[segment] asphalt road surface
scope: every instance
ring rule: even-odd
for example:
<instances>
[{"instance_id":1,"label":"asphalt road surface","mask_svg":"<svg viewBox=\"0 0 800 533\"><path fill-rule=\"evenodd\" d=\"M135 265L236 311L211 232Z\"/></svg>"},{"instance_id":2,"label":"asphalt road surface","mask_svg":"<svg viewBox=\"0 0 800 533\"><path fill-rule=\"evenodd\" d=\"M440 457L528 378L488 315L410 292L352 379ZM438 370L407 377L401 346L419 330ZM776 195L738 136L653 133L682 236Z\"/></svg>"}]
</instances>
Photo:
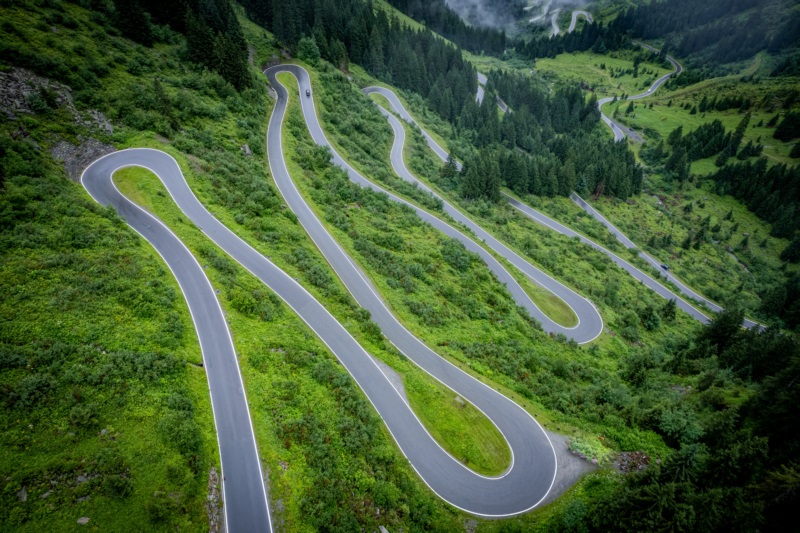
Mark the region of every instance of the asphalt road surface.
<instances>
[{"instance_id":1,"label":"asphalt road surface","mask_svg":"<svg viewBox=\"0 0 800 533\"><path fill-rule=\"evenodd\" d=\"M581 241L606 254L615 263L644 284L666 299L675 299L678 307L703 323L709 323L709 317L677 294L656 281L649 275L638 269L609 250L515 199L506 195L511 205L525 215L537 222L570 237L578 237ZM658 272L658 276L667 279L678 289L680 293L703 304L714 312L722 312L722 307L697 293L670 272L664 269L659 261L641 250L637 254ZM637 247L629 238L573 191L570 197L576 204L600 222L628 248L633 249ZM667 56L668 61L675 67L674 71L663 76L654 82L647 91L627 98L629 100L638 100L652 95L668 79L682 72L682 67L674 58ZM617 142L627 136L641 142L641 137L631 130L627 130L601 112L601 118L611 129ZM392 104L394 109L405 119L416 124L395 96ZM444 152L426 132L422 130L430 147L444 160ZM749 319L743 319L743 327L764 329L764 325ZM572 19L574 25L578 14L585 14L589 22L592 22L591 15L582 11L574 11ZM635 43L657 53L658 49L644 43ZM608 102L614 98L603 98L598 103L598 109ZM486 84L486 76L479 74L479 82ZM402 112L397 111L397 107L402 108ZM571 24L569 32L573 29Z\"/></svg>"},{"instance_id":2,"label":"asphalt road surface","mask_svg":"<svg viewBox=\"0 0 800 533\"><path fill-rule=\"evenodd\" d=\"M631 136L635 140L642 141L640 137L629 129L617 123L603 113L602 112L602 106L607 103L613 101L615 97L607 97L599 100L597 103L598 108L601 112L601 118L611 129L614 135L614 140L619 141L625 138L625 136ZM664 83L673 76L679 75L682 71L682 66L673 58L667 55L667 60L675 67L674 71L664 75L655 81L645 92L635 95L627 97L627 100L637 100L651 96ZM637 44L651 51L658 52L658 49L646 44L634 41Z\"/></svg>"},{"instance_id":3,"label":"asphalt road surface","mask_svg":"<svg viewBox=\"0 0 800 533\"><path fill-rule=\"evenodd\" d=\"M560 28L558 24L557 19L560 14L560 9L557 9L552 12L551 21L551 38L560 34Z\"/></svg>"},{"instance_id":4,"label":"asphalt road surface","mask_svg":"<svg viewBox=\"0 0 800 533\"><path fill-rule=\"evenodd\" d=\"M427 485L447 502L472 514L497 517L523 513L540 503L550 491L556 472L555 452L545 432L527 412L515 403L440 357L404 328L390 311L367 278L327 231L300 194L287 170L282 149L281 125L287 109L288 91L277 79L277 73L288 72L297 78L301 105L308 129L317 144L329 146L316 117L312 89L307 72L298 65L282 65L264 71L279 97L269 123L267 147L273 177L286 203L360 305L369 311L372 319L391 342L414 363L482 411L497 427L508 443L512 454L512 465L501 477L489 478L476 474L444 451L427 432L409 407L365 351L331 316L308 315L309 307L320 304L310 302L292 307L315 331L348 370L377 410L404 454ZM354 171L332 150L333 161L353 176ZM282 298L288 299L279 288L273 288ZM306 90L312 91L312 97L305 97Z\"/></svg>"},{"instance_id":5,"label":"asphalt road surface","mask_svg":"<svg viewBox=\"0 0 800 533\"><path fill-rule=\"evenodd\" d=\"M116 152L97 160L85 170L81 182L97 203L114 207L123 219L158 251L176 278L187 301L201 346L209 385L221 457L225 518L228 531L272 531L267 494L233 342L215 292L196 259L173 233L157 219L122 196L110 178L116 169L131 166L147 167L159 177L180 209L206 236L279 295L323 341L358 383L389 429L405 456L427 485L448 503L475 515L498 517L524 513L542 502L551 489L556 473L555 452L545 432L523 408L432 352L397 321L366 276L323 227L292 182L283 157L281 126L286 110L289 92L276 79L278 72L289 72L298 79L299 99L309 132L317 144L330 146L317 119L313 99L303 96L311 87L309 76L300 66L284 65L265 71L279 98L270 120L267 146L272 173L285 201L359 303L368 310L386 337L413 362L483 412L498 428L511 448L512 462L505 474L492 478L476 474L440 448L372 358L319 302L294 280L242 240L210 214L190 190L174 158L158 150L132 149ZM564 328L551 322L533 306L532 313L551 331L563 332L579 342L588 342L602 331L602 321L592 304L526 262L445 201L447 214L468 227L489 246L535 281L568 302L581 320L576 328ZM559 232L576 237L609 255L613 261L666 298L675 298L683 309L702 321L707 317L640 271L606 249L511 198L513 207ZM496 259L469 237L421 209L411 205L424 220L479 253L520 303L533 304ZM397 174L425 189L410 173L401 158L405 132L397 119L387 111L386 115L396 133L391 162ZM363 178L332 150L333 162L347 171L353 181L382 192L398 202L409 204ZM415 123L391 91L372 89L385 95L402 118ZM648 91L628 99L643 98L653 93L672 73L657 80ZM433 150L445 161L448 154L424 132ZM624 235L606 221L608 228L622 239ZM681 67L670 58L679 73Z\"/></svg>"},{"instance_id":6,"label":"asphalt road surface","mask_svg":"<svg viewBox=\"0 0 800 533\"><path fill-rule=\"evenodd\" d=\"M571 15L571 22L569 27L566 33L570 33L574 31L577 23L578 16L584 16L588 23L592 24L593 19L590 13L586 11L580 10L574 10Z\"/></svg>"},{"instance_id":7,"label":"asphalt road surface","mask_svg":"<svg viewBox=\"0 0 800 533\"><path fill-rule=\"evenodd\" d=\"M213 289L200 264L178 238L165 225L123 196L113 184L112 175L118 168L138 166L150 169L161 178L180 207L197 225L211 227L212 216L202 207L189 189L175 160L164 152L147 149L130 149L112 153L92 163L83 173L81 182L92 197L101 205L113 207L127 223L157 250L176 278L188 305L200 343L211 397L221 462L222 489L226 527L229 532L272 531L265 487L246 398L233 343L222 311Z\"/></svg>"},{"instance_id":8,"label":"asphalt road surface","mask_svg":"<svg viewBox=\"0 0 800 533\"><path fill-rule=\"evenodd\" d=\"M478 85L476 95L476 100L479 105L481 104L485 95L485 86L488 81L487 77L485 75L478 72L477 74L478 80Z\"/></svg>"}]
</instances>

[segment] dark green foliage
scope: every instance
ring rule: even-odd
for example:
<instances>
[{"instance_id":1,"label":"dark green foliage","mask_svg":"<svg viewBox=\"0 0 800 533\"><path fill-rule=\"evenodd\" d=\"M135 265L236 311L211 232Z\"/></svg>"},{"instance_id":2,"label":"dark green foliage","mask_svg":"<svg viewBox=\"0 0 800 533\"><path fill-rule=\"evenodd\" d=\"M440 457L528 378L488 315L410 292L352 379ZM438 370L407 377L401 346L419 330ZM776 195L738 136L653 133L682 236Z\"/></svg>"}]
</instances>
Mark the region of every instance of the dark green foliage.
<instances>
[{"instance_id":1,"label":"dark green foliage","mask_svg":"<svg viewBox=\"0 0 800 533\"><path fill-rule=\"evenodd\" d=\"M800 386L797 382L800 347L795 337L772 330L763 332L743 330L740 326L741 312L723 312L685 347L673 347L674 359L687 358L698 377L698 392L658 408L657 425L675 449L661 465L652 463L644 472L629 475L611 490L587 501L587 510L580 519L580 525L588 530L649 530L654 527L698 531L738 529L752 530L775 526L788 527L786 511L797 479L795 458L800 430L795 405L800 399ZM640 387L661 372L659 363L638 352L626 360L625 378ZM731 370L753 385L754 394L744 405L724 401L722 389L729 386ZM643 394L642 401L649 403L648 396Z\"/></svg>"},{"instance_id":2,"label":"dark green foliage","mask_svg":"<svg viewBox=\"0 0 800 533\"><path fill-rule=\"evenodd\" d=\"M729 194L741 200L752 211L761 218L773 224L771 235L789 238L800 226L800 174L797 167L784 165L768 166L766 158L761 158L756 161L727 164L712 176L718 192L722 194Z\"/></svg>"},{"instance_id":3,"label":"dark green foliage","mask_svg":"<svg viewBox=\"0 0 800 533\"><path fill-rule=\"evenodd\" d=\"M586 24L579 30L552 37L533 39L527 42L521 40L516 43L515 49L520 55L530 58L554 57L559 54L590 50L601 55L610 50L617 50L631 45L629 36L621 32L611 31L602 23L596 24Z\"/></svg>"},{"instance_id":4,"label":"dark green foliage","mask_svg":"<svg viewBox=\"0 0 800 533\"><path fill-rule=\"evenodd\" d=\"M599 137L593 128L599 119L594 96L587 100L578 88L560 89L551 94L528 77L508 72L494 71L490 74L490 87L480 107L473 102L467 105L457 122L464 135L481 148L475 159L480 167L482 161L499 161L501 178L515 193L547 196L568 195L574 190L584 193L604 194L625 198L641 191L642 170L627 145ZM484 186L490 184L491 168L476 173L475 165L470 165L473 159L468 158L463 175L463 192L467 198L493 197ZM493 98L493 89L504 96L515 111L498 118Z\"/></svg>"},{"instance_id":5,"label":"dark green foliage","mask_svg":"<svg viewBox=\"0 0 800 533\"><path fill-rule=\"evenodd\" d=\"M146 46L151 46L153 43L153 33L150 21L150 16L146 13L138 0L114 0L115 11L114 16L114 23L124 36Z\"/></svg>"},{"instance_id":6,"label":"dark green foliage","mask_svg":"<svg viewBox=\"0 0 800 533\"><path fill-rule=\"evenodd\" d=\"M247 64L247 49L242 32L229 0L212 0L211 2L188 5L185 12L187 51L188 59L217 72L227 81L240 90L252 85Z\"/></svg>"},{"instance_id":7,"label":"dark green foliage","mask_svg":"<svg viewBox=\"0 0 800 533\"><path fill-rule=\"evenodd\" d=\"M304 38L301 55L315 57L309 40L312 35L322 58L341 68L351 60L363 66L372 75L402 89L413 91L430 100L432 109L448 120L454 120L468 103L473 102L477 86L476 72L473 66L462 58L460 50L445 43L431 32L411 30L395 18L389 19L383 10L374 10L372 4L354 0L275 0L255 1L242 2L251 18L273 32L279 41L301 53L300 42Z\"/></svg>"},{"instance_id":8,"label":"dark green foliage","mask_svg":"<svg viewBox=\"0 0 800 533\"><path fill-rule=\"evenodd\" d=\"M674 321L676 316L677 304L675 299L669 299L663 306L660 311L661 317L668 322Z\"/></svg>"},{"instance_id":9,"label":"dark green foliage","mask_svg":"<svg viewBox=\"0 0 800 533\"><path fill-rule=\"evenodd\" d=\"M103 484L104 493L113 498L124 498L130 496L133 492L134 487L132 482L129 477L124 477L121 475L110 475L104 477Z\"/></svg>"},{"instance_id":10,"label":"dark green foliage","mask_svg":"<svg viewBox=\"0 0 800 533\"><path fill-rule=\"evenodd\" d=\"M154 525L163 524L168 521L169 518L173 512L176 503L166 495L160 492L156 492L145 504L145 509L150 520Z\"/></svg>"},{"instance_id":11,"label":"dark green foliage","mask_svg":"<svg viewBox=\"0 0 800 533\"><path fill-rule=\"evenodd\" d=\"M776 128L773 137L784 142L799 138L800 136L800 112L788 112L780 123Z\"/></svg>"},{"instance_id":12,"label":"dark green foliage","mask_svg":"<svg viewBox=\"0 0 800 533\"><path fill-rule=\"evenodd\" d=\"M781 260L786 261L791 263L795 263L800 262L800 235L795 235L790 243L783 251L780 256Z\"/></svg>"},{"instance_id":13,"label":"dark green foliage","mask_svg":"<svg viewBox=\"0 0 800 533\"><path fill-rule=\"evenodd\" d=\"M476 53L483 53L493 55L500 55L505 51L507 39L504 31L500 31L486 25L481 21L468 20L469 24L465 23L450 7L445 0L388 0L389 3L415 20L422 23L431 30L450 40L463 49ZM504 6L496 1L491 7L501 11L500 15L507 15L507 20L512 21L521 14L520 7L510 2Z\"/></svg>"},{"instance_id":14,"label":"dark green foliage","mask_svg":"<svg viewBox=\"0 0 800 533\"><path fill-rule=\"evenodd\" d=\"M681 182L685 181L688 179L690 167L690 163L686 149L682 146L677 146L665 163L664 168L668 175L674 179Z\"/></svg>"},{"instance_id":15,"label":"dark green foliage","mask_svg":"<svg viewBox=\"0 0 800 533\"><path fill-rule=\"evenodd\" d=\"M554 57L559 53L590 50L598 54L631 46L631 37L647 40L661 40L666 43L658 55L663 59L668 49L680 57L687 57L693 66L715 68L722 64L745 60L763 50L776 53L797 48L800 25L800 15L791 8L791 3L784 0L771 0L767 6L762 0L727 0L711 3L699 3L692 0L677 0L668 2L649 2L624 10L606 26L601 23L584 26L581 30L551 38L534 39L526 43L521 41L516 44L517 52L527 57ZM695 68L681 75L670 87L695 83L708 75L702 68ZM797 58L795 53L775 70L775 74L791 74L797 65ZM744 111L749 107L741 102L735 107Z\"/></svg>"},{"instance_id":16,"label":"dark green foliage","mask_svg":"<svg viewBox=\"0 0 800 533\"><path fill-rule=\"evenodd\" d=\"M668 2L653 2L628 9L609 24L606 39L619 34L632 35L647 40L666 38L671 50L680 56L689 58L698 65L717 65L747 59L763 49L775 52L796 46L800 24L797 13L789 8L789 3L782 0L772 1L767 7L762 0L723 0L712 3L698 3L691 0L677 0Z\"/></svg>"},{"instance_id":17,"label":"dark green foliage","mask_svg":"<svg viewBox=\"0 0 800 533\"><path fill-rule=\"evenodd\" d=\"M461 272L466 272L470 267L474 258L474 254L469 253L461 242L454 240L447 240L441 247L442 258L453 268Z\"/></svg>"},{"instance_id":18,"label":"dark green foliage","mask_svg":"<svg viewBox=\"0 0 800 533\"><path fill-rule=\"evenodd\" d=\"M312 65L316 65L320 58L320 50L314 38L309 37L305 37L299 40L297 47L297 54L298 58Z\"/></svg>"},{"instance_id":19,"label":"dark green foliage","mask_svg":"<svg viewBox=\"0 0 800 533\"><path fill-rule=\"evenodd\" d=\"M473 158L468 160L462 170L462 195L468 199L473 199L484 198L492 202L497 202L500 198L500 170L496 157L492 151L486 150L481 150Z\"/></svg>"}]
</instances>

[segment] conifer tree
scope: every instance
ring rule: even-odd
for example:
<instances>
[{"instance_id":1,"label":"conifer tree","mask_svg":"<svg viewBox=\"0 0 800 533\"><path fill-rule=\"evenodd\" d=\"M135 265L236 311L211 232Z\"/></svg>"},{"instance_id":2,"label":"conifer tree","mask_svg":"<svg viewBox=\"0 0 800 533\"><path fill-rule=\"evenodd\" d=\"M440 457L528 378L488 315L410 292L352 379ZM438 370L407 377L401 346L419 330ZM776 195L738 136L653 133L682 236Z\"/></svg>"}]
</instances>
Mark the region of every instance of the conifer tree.
<instances>
[{"instance_id":1,"label":"conifer tree","mask_svg":"<svg viewBox=\"0 0 800 533\"><path fill-rule=\"evenodd\" d=\"M153 42L153 34L149 16L144 10L138 0L114 0L115 11L114 22L124 36L146 46L152 46Z\"/></svg>"}]
</instances>

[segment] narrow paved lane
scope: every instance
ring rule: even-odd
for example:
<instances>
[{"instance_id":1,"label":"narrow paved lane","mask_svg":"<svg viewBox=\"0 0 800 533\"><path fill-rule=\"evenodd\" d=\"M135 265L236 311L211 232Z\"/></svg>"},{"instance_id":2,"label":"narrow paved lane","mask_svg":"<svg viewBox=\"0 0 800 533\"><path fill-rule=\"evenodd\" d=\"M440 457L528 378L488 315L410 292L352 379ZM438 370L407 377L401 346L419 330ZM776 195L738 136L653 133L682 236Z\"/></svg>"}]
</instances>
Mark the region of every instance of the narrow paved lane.
<instances>
[{"instance_id":1,"label":"narrow paved lane","mask_svg":"<svg viewBox=\"0 0 800 533\"><path fill-rule=\"evenodd\" d=\"M678 307L697 320L703 323L708 323L710 319L705 313L695 307L689 302L658 281L651 275L641 270L601 245L582 235L542 213L508 195L504 195L511 206L524 215L538 223L566 236L576 238L595 249L605 254L616 264L653 291L666 299L675 300ZM394 112L408 122L419 128L430 147L442 161L447 161L448 154L426 131L422 129L405 108L395 93L388 89L380 87L369 87L363 91L368 94L379 93L387 99ZM414 182L421 188L438 197L431 189L414 177L406 167L403 158L402 146L404 141L404 133L395 116L380 108L391 124L395 133L395 144L392 150L392 164L398 174L406 180ZM663 276L673 283L685 295L703 303L717 313L722 308L697 294L673 275L662 270L660 262L640 251L641 256ZM576 203L607 226L621 241L628 249L637 247L629 239L573 192L571 197ZM747 327L764 327L746 318L743 324ZM456 210L442 199L446 207Z\"/></svg>"},{"instance_id":2,"label":"narrow paved lane","mask_svg":"<svg viewBox=\"0 0 800 533\"><path fill-rule=\"evenodd\" d=\"M513 207L536 222L570 237L578 237L581 241L606 254L618 265L664 298L676 300L677 305L693 317L703 323L708 323L710 319L707 315L647 274L598 244L566 227L553 219L505 194ZM673 274L663 268L660 262L648 254L640 250L638 255L658 272L658 276L665 278L678 288L680 293L701 303L716 313L722 311L722 307L694 291ZM578 206L600 222L628 248L633 249L637 247L629 238L574 192L569 196ZM659 78L645 92L626 98L630 100L637 100L653 95L669 78L682 72L682 67L674 58L667 56L667 60L675 67L674 71ZM601 118L611 129L617 142L628 136L638 138L636 134L612 120L601 112ZM419 126L410 116L395 95L391 93L393 97L391 101L395 111L408 121ZM429 145L440 158L446 161L445 151L422 129ZM765 325L746 318L743 321L743 327L764 329ZM633 41L638 45L657 53L658 49L644 43ZM598 101L598 110L604 104L610 102L614 98L605 98ZM592 16L584 12L573 12L573 24L578 14L586 14L590 23ZM486 76L479 74L479 83L486 83Z\"/></svg>"},{"instance_id":3,"label":"narrow paved lane","mask_svg":"<svg viewBox=\"0 0 800 533\"><path fill-rule=\"evenodd\" d=\"M578 17L583 15L589 24L593 23L593 19L591 14L589 12L581 10L574 10L571 15L571 22L567 32L570 33L574 31L576 27Z\"/></svg>"},{"instance_id":4,"label":"narrow paved lane","mask_svg":"<svg viewBox=\"0 0 800 533\"><path fill-rule=\"evenodd\" d=\"M164 152L147 149L130 149L112 153L92 163L83 173L81 182L92 197L101 205L112 206L129 225L155 248L175 276L188 305L199 340L209 387L220 453L223 501L227 531L234 533L272 531L265 486L247 402L234 347L225 318L214 291L200 264L178 238L162 223L122 195L112 182L112 174L121 167L138 166L151 170L165 183L181 209L200 226L212 217L199 203L189 189L175 160Z\"/></svg>"},{"instance_id":5,"label":"narrow paved lane","mask_svg":"<svg viewBox=\"0 0 800 533\"><path fill-rule=\"evenodd\" d=\"M664 83L673 76L679 75L682 71L682 66L673 58L667 55L666 59L674 66L675 70L657 79L645 92L635 95L627 97L626 100L638 100L652 95ZM601 113L601 118L609 127L614 135L614 139L617 141L624 139L626 135L632 135L631 131L613 120L607 116L602 111L602 106L607 103L614 101L616 97L607 97L598 100L597 105ZM657 53L659 50L649 45L635 41L633 42L644 48Z\"/></svg>"}]
</instances>

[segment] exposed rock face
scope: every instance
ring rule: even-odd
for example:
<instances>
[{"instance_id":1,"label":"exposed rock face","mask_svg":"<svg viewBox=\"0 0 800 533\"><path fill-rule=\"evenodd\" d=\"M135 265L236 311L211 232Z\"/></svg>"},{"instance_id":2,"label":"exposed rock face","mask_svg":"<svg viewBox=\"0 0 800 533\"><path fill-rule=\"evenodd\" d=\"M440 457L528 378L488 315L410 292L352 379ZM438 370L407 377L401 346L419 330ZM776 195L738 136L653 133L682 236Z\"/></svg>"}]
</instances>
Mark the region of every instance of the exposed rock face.
<instances>
[{"instance_id":1,"label":"exposed rock face","mask_svg":"<svg viewBox=\"0 0 800 533\"><path fill-rule=\"evenodd\" d=\"M113 125L102 113L96 110L90 110L85 113L79 112L73 102L71 90L68 86L37 75L28 70L20 68L14 68L8 72L0 72L0 109L10 121L16 120L19 114L36 114L51 109L66 107L73 117L75 123L92 131L107 134L113 133Z\"/></svg>"},{"instance_id":2,"label":"exposed rock face","mask_svg":"<svg viewBox=\"0 0 800 533\"><path fill-rule=\"evenodd\" d=\"M104 144L95 139L90 138L84 140L80 145L76 146L64 141L58 142L51 150L51 154L54 158L63 162L69 177L72 181L78 182L84 169L91 163L98 158L116 150L112 145Z\"/></svg>"},{"instance_id":3,"label":"exposed rock face","mask_svg":"<svg viewBox=\"0 0 800 533\"><path fill-rule=\"evenodd\" d=\"M220 482L218 473L215 467L212 467L209 474L207 504L206 504L209 523L209 533L218 533L223 529L222 518L222 507L223 503L220 494L219 482Z\"/></svg>"},{"instance_id":4,"label":"exposed rock face","mask_svg":"<svg viewBox=\"0 0 800 533\"><path fill-rule=\"evenodd\" d=\"M89 523L90 519L89 517L82 517L77 520L77 523L81 525L85 525Z\"/></svg>"},{"instance_id":5,"label":"exposed rock face","mask_svg":"<svg viewBox=\"0 0 800 533\"><path fill-rule=\"evenodd\" d=\"M9 120L15 120L18 114L35 114L36 99L41 96L42 92L46 91L50 100L49 104L60 106L65 105L74 110L71 97L71 92L67 86L36 75L26 69L14 68L8 72L0 72L0 109L5 113Z\"/></svg>"}]
</instances>

